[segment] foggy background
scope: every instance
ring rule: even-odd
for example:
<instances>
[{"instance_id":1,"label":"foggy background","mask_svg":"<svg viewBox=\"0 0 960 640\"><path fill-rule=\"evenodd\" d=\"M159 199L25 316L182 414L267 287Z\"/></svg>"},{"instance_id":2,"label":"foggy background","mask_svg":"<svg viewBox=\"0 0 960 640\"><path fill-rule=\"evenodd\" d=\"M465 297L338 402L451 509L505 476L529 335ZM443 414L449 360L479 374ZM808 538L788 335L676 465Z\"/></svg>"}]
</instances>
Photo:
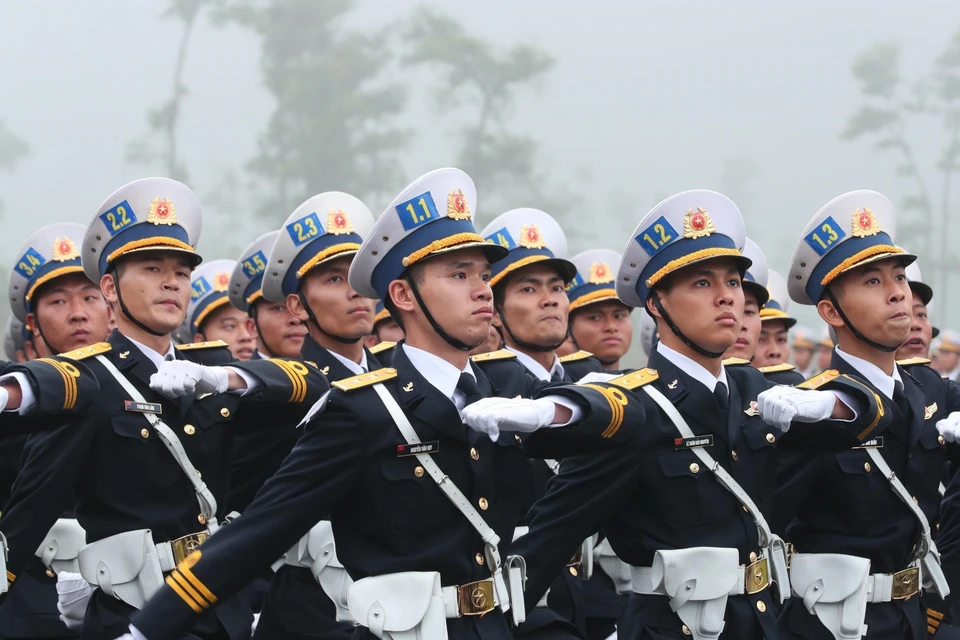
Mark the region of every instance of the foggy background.
<instances>
[{"instance_id":1,"label":"foggy background","mask_svg":"<svg viewBox=\"0 0 960 640\"><path fill-rule=\"evenodd\" d=\"M762 246L772 268L784 274L805 222L828 200L850 189L881 190L898 204L898 243L919 254L925 281L934 287L935 325L960 329L960 297L948 283L960 274L960 220L953 211L960 198L960 8L956 1L771 3L759 0L627 2L623 0L559 1L247 0L1 0L0 10L0 175L2 283L27 235L43 224L67 220L88 224L104 197L127 181L152 174L183 179L200 194L206 210L199 252L207 258L233 258L258 234L278 226L302 199L325 190L345 190L362 198L377 216L400 188L419 175L440 166L460 166L479 186L478 228L509 207L535 206L554 214L566 228L572 254L592 247L622 250L638 221L659 200L682 189L713 188L731 197L745 214L748 234ZM811 309L792 305L790 311L817 330L822 326Z\"/></svg>"}]
</instances>

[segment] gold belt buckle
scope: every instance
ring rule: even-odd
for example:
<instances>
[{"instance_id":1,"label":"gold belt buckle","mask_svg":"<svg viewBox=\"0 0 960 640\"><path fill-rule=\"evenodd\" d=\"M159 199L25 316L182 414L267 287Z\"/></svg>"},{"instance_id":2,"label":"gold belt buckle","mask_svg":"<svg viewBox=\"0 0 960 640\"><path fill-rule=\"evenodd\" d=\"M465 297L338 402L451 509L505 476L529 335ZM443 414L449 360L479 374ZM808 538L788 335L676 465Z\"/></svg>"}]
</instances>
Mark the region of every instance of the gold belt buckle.
<instances>
[{"instance_id":1,"label":"gold belt buckle","mask_svg":"<svg viewBox=\"0 0 960 640\"><path fill-rule=\"evenodd\" d=\"M459 610L461 616L481 616L493 610L495 605L493 581L488 579L474 582L457 587Z\"/></svg>"},{"instance_id":2,"label":"gold belt buckle","mask_svg":"<svg viewBox=\"0 0 960 640\"><path fill-rule=\"evenodd\" d=\"M200 545L204 543L209 536L208 532L198 532L200 533L189 534L180 538L170 542L175 564L178 565L186 559L191 554L199 549Z\"/></svg>"},{"instance_id":3,"label":"gold belt buckle","mask_svg":"<svg viewBox=\"0 0 960 640\"><path fill-rule=\"evenodd\" d=\"M761 592L769 586L769 576L768 563L766 558L760 558L755 562L745 567L744 582L746 594L751 595Z\"/></svg>"},{"instance_id":4,"label":"gold belt buckle","mask_svg":"<svg viewBox=\"0 0 960 640\"><path fill-rule=\"evenodd\" d=\"M892 597L895 600L906 600L919 593L919 568L913 567L893 574Z\"/></svg>"}]
</instances>

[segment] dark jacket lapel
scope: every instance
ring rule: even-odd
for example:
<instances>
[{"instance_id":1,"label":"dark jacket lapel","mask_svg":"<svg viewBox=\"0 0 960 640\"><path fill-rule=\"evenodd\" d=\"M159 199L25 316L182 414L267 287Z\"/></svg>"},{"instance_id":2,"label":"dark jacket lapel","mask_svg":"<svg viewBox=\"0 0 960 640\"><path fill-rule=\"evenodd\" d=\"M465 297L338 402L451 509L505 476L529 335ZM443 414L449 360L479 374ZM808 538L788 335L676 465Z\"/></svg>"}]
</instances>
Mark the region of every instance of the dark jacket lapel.
<instances>
[{"instance_id":1,"label":"dark jacket lapel","mask_svg":"<svg viewBox=\"0 0 960 640\"><path fill-rule=\"evenodd\" d=\"M727 439L732 449L739 443L739 435L746 417L743 412L741 396L736 382L727 370L727 383L729 395L729 408L727 418Z\"/></svg>"},{"instance_id":2,"label":"dark jacket lapel","mask_svg":"<svg viewBox=\"0 0 960 640\"><path fill-rule=\"evenodd\" d=\"M461 440L467 440L467 429L462 423L460 415L451 399L445 396L425 379L413 365L403 350L402 345L398 345L394 352L391 364L397 372L397 381L401 403L406 413L415 419L415 427L422 440L432 439L425 434L431 430L437 430L447 436Z\"/></svg>"},{"instance_id":3,"label":"dark jacket lapel","mask_svg":"<svg viewBox=\"0 0 960 640\"><path fill-rule=\"evenodd\" d=\"M719 408L711 390L654 350L649 359L648 366L658 371L659 377L658 382L663 393L686 417L692 431L697 434L712 433L727 440L726 426L718 424L717 419Z\"/></svg>"},{"instance_id":4,"label":"dark jacket lapel","mask_svg":"<svg viewBox=\"0 0 960 640\"><path fill-rule=\"evenodd\" d=\"M925 398L923 393L922 384L902 368L898 367L904 386L904 391L911 413L909 417L909 422L908 441L911 446L917 443L923 430L925 413Z\"/></svg>"}]
</instances>

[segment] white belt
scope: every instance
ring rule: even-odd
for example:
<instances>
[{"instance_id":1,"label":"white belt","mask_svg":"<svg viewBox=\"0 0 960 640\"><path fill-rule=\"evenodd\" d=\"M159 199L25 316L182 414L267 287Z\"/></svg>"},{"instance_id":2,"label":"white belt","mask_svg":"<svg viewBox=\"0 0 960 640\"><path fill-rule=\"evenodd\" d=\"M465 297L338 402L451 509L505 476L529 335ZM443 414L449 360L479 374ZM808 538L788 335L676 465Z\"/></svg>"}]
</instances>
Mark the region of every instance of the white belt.
<instances>
[{"instance_id":1,"label":"white belt","mask_svg":"<svg viewBox=\"0 0 960 640\"><path fill-rule=\"evenodd\" d=\"M735 583L727 595L740 595L757 593L769 586L769 577L766 559L761 556L757 561L749 565L741 565ZM653 567L644 567L630 566L632 583L631 590L635 593L642 595L654 595L669 596L664 587L661 580L656 580Z\"/></svg>"},{"instance_id":2,"label":"white belt","mask_svg":"<svg viewBox=\"0 0 960 640\"><path fill-rule=\"evenodd\" d=\"M919 593L920 589L919 580L919 571L916 567L892 574L873 574L867 577L867 603L883 603L906 599Z\"/></svg>"}]
</instances>

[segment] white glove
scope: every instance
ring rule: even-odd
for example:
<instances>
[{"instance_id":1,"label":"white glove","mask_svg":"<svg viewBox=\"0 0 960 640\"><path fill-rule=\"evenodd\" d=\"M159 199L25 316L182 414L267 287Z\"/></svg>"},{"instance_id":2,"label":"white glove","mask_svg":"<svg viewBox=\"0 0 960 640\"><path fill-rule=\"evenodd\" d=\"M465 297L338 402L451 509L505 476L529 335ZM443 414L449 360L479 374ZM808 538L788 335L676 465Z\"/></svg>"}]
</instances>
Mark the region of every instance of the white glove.
<instances>
[{"instance_id":1,"label":"white glove","mask_svg":"<svg viewBox=\"0 0 960 640\"><path fill-rule=\"evenodd\" d=\"M225 367L209 367L182 360L162 362L157 372L151 376L150 385L152 389L172 398L209 393L223 393L227 391L229 384L229 373Z\"/></svg>"},{"instance_id":2,"label":"white glove","mask_svg":"<svg viewBox=\"0 0 960 640\"><path fill-rule=\"evenodd\" d=\"M960 441L960 412L955 411L951 413L945 418L938 421L936 427L939 432L947 442L956 442Z\"/></svg>"},{"instance_id":3,"label":"white glove","mask_svg":"<svg viewBox=\"0 0 960 640\"><path fill-rule=\"evenodd\" d=\"M9 394L5 387L0 386L0 412L4 411L9 401Z\"/></svg>"},{"instance_id":4,"label":"white glove","mask_svg":"<svg viewBox=\"0 0 960 640\"><path fill-rule=\"evenodd\" d=\"M788 386L776 386L759 394L757 401L757 409L765 422L776 427L785 433L789 430L791 421L810 423L826 420L830 418L836 405L837 399L836 395L827 391L803 390Z\"/></svg>"},{"instance_id":5,"label":"white glove","mask_svg":"<svg viewBox=\"0 0 960 640\"><path fill-rule=\"evenodd\" d=\"M60 619L68 629L77 630L82 628L87 605L93 593L93 588L79 573L61 572L57 576L57 583L56 587L58 598L57 608L60 613Z\"/></svg>"},{"instance_id":6,"label":"white glove","mask_svg":"<svg viewBox=\"0 0 960 640\"><path fill-rule=\"evenodd\" d=\"M129 632L114 640L148 640L137 628L130 624L129 628Z\"/></svg>"},{"instance_id":7,"label":"white glove","mask_svg":"<svg viewBox=\"0 0 960 640\"><path fill-rule=\"evenodd\" d=\"M617 374L605 372L592 372L587 374L577 381L577 384L583 384L599 382L608 382L613 379L620 377L620 374Z\"/></svg>"},{"instance_id":8,"label":"white glove","mask_svg":"<svg viewBox=\"0 0 960 640\"><path fill-rule=\"evenodd\" d=\"M473 429L488 435L492 441L497 441L500 431L511 431L529 433L551 424L555 416L556 406L551 400L544 398L536 400L530 399L485 398L466 406L461 413L464 423Z\"/></svg>"}]
</instances>

